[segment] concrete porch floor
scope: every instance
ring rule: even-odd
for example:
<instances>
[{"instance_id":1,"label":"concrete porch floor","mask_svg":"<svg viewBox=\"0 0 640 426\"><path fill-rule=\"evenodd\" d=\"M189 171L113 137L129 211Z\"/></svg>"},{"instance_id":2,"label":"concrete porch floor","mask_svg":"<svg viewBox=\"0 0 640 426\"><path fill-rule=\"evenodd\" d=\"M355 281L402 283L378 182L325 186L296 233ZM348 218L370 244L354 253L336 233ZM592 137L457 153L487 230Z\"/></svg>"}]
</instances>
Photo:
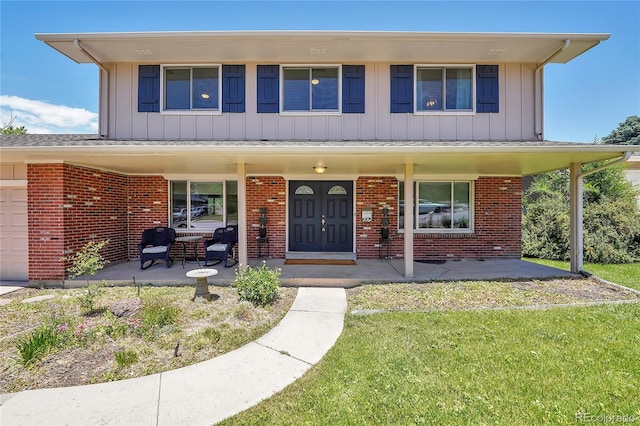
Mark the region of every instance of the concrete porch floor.
<instances>
[{"instance_id":1,"label":"concrete porch floor","mask_svg":"<svg viewBox=\"0 0 640 426\"><path fill-rule=\"evenodd\" d=\"M249 259L249 265L256 267L266 261L267 266L281 269L281 284L287 286L319 286L350 287L365 284L408 282L472 280L527 279L541 279L555 277L577 277L569 272L517 259L495 260L471 260L449 261L442 263L414 263L414 278L404 278L404 261L400 259L383 260L373 259L357 259L355 265L284 265L284 259ZM167 269L162 261L144 270L140 270L138 260L124 263L109 265L92 277L91 282L100 282L104 280L111 284L124 285L133 284L133 276L138 284L171 285L195 285L195 279L186 277L186 271L203 268L194 262L185 263L184 270L180 261L176 261ZM218 274L208 279L209 285L229 285L234 278L237 265L226 268L219 264L210 267L218 270ZM85 285L85 279L82 277L65 281L66 288Z\"/></svg>"}]
</instances>

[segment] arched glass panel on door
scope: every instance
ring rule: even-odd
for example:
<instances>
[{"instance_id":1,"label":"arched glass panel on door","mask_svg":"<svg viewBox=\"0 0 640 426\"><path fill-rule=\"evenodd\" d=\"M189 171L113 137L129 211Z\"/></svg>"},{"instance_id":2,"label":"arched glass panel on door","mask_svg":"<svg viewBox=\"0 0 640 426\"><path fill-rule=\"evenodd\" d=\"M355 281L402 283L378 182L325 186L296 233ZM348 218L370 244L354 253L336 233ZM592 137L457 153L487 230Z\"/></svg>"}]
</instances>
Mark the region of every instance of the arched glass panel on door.
<instances>
[{"instance_id":1,"label":"arched glass panel on door","mask_svg":"<svg viewBox=\"0 0 640 426\"><path fill-rule=\"evenodd\" d=\"M306 185L301 185L295 190L295 194L298 195L312 195L314 194L314 190L310 187Z\"/></svg>"},{"instance_id":2,"label":"arched glass panel on door","mask_svg":"<svg viewBox=\"0 0 640 426\"><path fill-rule=\"evenodd\" d=\"M327 194L330 195L347 195L347 191L343 186L339 185L334 185L328 190Z\"/></svg>"}]
</instances>

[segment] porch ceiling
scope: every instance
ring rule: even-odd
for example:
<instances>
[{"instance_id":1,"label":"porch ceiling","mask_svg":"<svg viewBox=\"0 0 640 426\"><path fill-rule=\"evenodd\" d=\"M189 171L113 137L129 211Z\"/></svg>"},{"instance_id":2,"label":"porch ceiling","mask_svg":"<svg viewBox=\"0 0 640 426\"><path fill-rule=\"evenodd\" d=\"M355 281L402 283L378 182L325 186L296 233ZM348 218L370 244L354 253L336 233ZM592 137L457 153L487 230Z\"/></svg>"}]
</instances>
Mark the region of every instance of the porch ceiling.
<instances>
[{"instance_id":1,"label":"porch ceiling","mask_svg":"<svg viewBox=\"0 0 640 426\"><path fill-rule=\"evenodd\" d=\"M92 63L75 43L77 39L87 51L101 63L121 62L132 63L180 63L269 61L269 63L298 62L312 63L337 61L344 62L399 61L413 63L428 60L432 63L480 63L495 62L542 63L569 39L572 43L551 62L565 63L585 52L600 42L609 38L609 34L521 33L449 33L425 32L345 31L206 31L200 32L93 33L61 34L35 34L37 38L78 63Z\"/></svg>"},{"instance_id":2,"label":"porch ceiling","mask_svg":"<svg viewBox=\"0 0 640 426\"><path fill-rule=\"evenodd\" d=\"M619 157L627 151L640 152L640 146L536 143L467 143L455 142L427 143L366 141L356 142L252 142L243 141L233 142L176 141L157 143L142 141L135 142L101 141L101 145L68 144L64 146L13 146L13 141L21 139L2 137L1 159L3 163L66 162L128 174L197 175L237 174L237 163L245 163L247 175L313 175L313 165L320 164L327 166L327 172L317 177L328 178L349 175L402 175L406 163L414 163L414 173L418 175L441 175L522 176L568 167L572 163L586 163Z\"/></svg>"}]
</instances>

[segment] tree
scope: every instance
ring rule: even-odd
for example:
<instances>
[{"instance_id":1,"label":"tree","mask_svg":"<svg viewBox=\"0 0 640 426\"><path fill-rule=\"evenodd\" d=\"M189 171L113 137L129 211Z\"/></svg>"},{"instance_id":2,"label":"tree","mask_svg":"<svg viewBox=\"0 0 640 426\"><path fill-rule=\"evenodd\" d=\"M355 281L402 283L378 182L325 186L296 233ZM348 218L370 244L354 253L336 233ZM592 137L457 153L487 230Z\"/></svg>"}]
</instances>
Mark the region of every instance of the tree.
<instances>
[{"instance_id":1,"label":"tree","mask_svg":"<svg viewBox=\"0 0 640 426\"><path fill-rule=\"evenodd\" d=\"M640 261L640 214L637 210L636 198L639 194L631 182L626 179L624 166L617 165L584 177L583 193L584 201L584 258L586 262L603 263L624 263ZM559 260L569 260L569 170L563 170L537 175L523 195L523 255L527 256ZM640 143L640 118L632 115L606 138L609 142L604 143L633 144ZM587 170L598 167L604 163L596 163L586 166Z\"/></svg>"},{"instance_id":2,"label":"tree","mask_svg":"<svg viewBox=\"0 0 640 426\"><path fill-rule=\"evenodd\" d=\"M605 144L632 145L640 145L640 116L630 116L623 122L619 124L618 128L614 130L606 137L602 138L602 142Z\"/></svg>"},{"instance_id":3,"label":"tree","mask_svg":"<svg viewBox=\"0 0 640 426\"><path fill-rule=\"evenodd\" d=\"M23 126L18 127L13 125L14 119L15 121L15 116L11 115L10 119L7 123L3 121L2 127L0 129L0 134L27 134L27 129Z\"/></svg>"},{"instance_id":4,"label":"tree","mask_svg":"<svg viewBox=\"0 0 640 426\"><path fill-rule=\"evenodd\" d=\"M27 134L27 130L24 126L16 127L12 126L14 125L6 125L8 126L3 126L0 130L0 134Z\"/></svg>"}]
</instances>

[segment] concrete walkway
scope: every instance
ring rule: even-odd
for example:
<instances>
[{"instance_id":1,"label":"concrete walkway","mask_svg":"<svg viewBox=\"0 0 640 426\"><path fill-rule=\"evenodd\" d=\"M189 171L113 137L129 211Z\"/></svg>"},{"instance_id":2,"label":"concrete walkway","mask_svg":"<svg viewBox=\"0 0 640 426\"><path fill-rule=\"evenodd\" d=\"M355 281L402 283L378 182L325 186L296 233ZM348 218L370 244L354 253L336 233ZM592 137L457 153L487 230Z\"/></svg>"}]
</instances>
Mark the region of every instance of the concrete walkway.
<instances>
[{"instance_id":1,"label":"concrete walkway","mask_svg":"<svg viewBox=\"0 0 640 426\"><path fill-rule=\"evenodd\" d=\"M278 325L263 337L236 350L204 362L175 370L140 378L85 386L27 391L0 395L0 425L11 425L210 425L242 411L273 395L300 377L332 347L341 333L347 305L345 290L341 288L304 288L299 288L297 296L290 310Z\"/></svg>"}]
</instances>

